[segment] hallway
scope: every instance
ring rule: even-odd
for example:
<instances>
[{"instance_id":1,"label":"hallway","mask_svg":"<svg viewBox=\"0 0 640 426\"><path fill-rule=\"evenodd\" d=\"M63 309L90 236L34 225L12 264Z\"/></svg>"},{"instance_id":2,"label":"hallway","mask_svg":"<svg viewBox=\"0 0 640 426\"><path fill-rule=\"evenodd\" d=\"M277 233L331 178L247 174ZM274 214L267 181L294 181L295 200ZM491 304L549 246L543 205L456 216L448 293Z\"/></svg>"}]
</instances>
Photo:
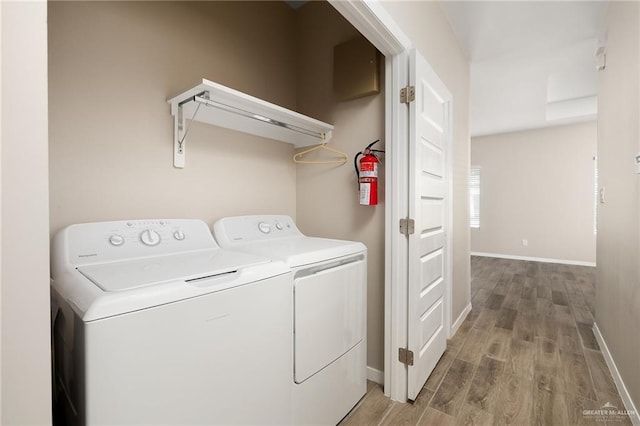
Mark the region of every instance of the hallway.
<instances>
[{"instance_id":1,"label":"hallway","mask_svg":"<svg viewBox=\"0 0 640 426\"><path fill-rule=\"evenodd\" d=\"M481 425L504 424L529 425L632 425L627 416L597 415L584 410L599 410L609 403L621 410L625 410L592 330L595 295L595 268L471 256L471 292L473 308L453 338L448 341L447 349L414 404L396 403L385 397L380 386L370 382L368 392L360 403L340 425Z\"/></svg>"}]
</instances>

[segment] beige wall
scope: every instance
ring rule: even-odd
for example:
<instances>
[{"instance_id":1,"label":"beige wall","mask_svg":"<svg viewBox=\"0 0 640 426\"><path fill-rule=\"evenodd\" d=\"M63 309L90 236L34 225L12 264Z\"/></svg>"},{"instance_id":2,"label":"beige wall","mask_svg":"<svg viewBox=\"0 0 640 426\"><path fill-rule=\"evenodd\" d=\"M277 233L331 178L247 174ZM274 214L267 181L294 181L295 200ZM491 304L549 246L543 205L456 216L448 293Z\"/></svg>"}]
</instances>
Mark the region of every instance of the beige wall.
<instances>
[{"instance_id":1,"label":"beige wall","mask_svg":"<svg viewBox=\"0 0 640 426\"><path fill-rule=\"evenodd\" d=\"M616 364L622 378L637 409L640 405L640 333L640 208L640 178L634 169L634 158L640 150L640 29L640 3L612 1L610 5L607 23L607 62L605 70L600 72L599 83L598 155L599 161L599 185L605 188L605 203L597 205L599 217L597 243L596 322Z\"/></svg>"},{"instance_id":2,"label":"beige wall","mask_svg":"<svg viewBox=\"0 0 640 426\"><path fill-rule=\"evenodd\" d=\"M210 223L223 216L243 214L276 213L296 215L295 168L291 161L292 145L195 123L187 136L185 170L173 169L173 122L166 99L188 88L204 77L289 108L294 108L296 103L295 82L294 11L281 2L56 2L49 2L50 159L51 232L76 222L155 217L194 217Z\"/></svg>"},{"instance_id":3,"label":"beige wall","mask_svg":"<svg viewBox=\"0 0 640 426\"><path fill-rule=\"evenodd\" d=\"M51 422L51 409L49 308L47 144L47 85L46 2L2 2L0 4L2 49L1 54L1 84L2 88L0 170L0 194L2 239L0 249L1 274L0 279L1 318L0 411L0 425L45 425Z\"/></svg>"},{"instance_id":4,"label":"beige wall","mask_svg":"<svg viewBox=\"0 0 640 426\"><path fill-rule=\"evenodd\" d=\"M597 148L597 127L595 122L570 125L473 138L471 144L471 166L481 166L480 229L471 229L471 252L543 258L595 263L594 206L594 158ZM528 241L528 246L521 245L523 239Z\"/></svg>"},{"instance_id":5,"label":"beige wall","mask_svg":"<svg viewBox=\"0 0 640 426\"><path fill-rule=\"evenodd\" d=\"M467 183L469 168L469 94L470 71L469 64L457 41L448 21L438 3L434 1L390 1L382 3L384 7L429 63L452 94L453 98L453 219L452 234L453 244L452 317L454 322L470 302L470 264L469 253L470 249L468 224L469 218Z\"/></svg>"},{"instance_id":6,"label":"beige wall","mask_svg":"<svg viewBox=\"0 0 640 426\"><path fill-rule=\"evenodd\" d=\"M297 165L297 211L298 225L306 234L334 238L362 241L368 247L368 288L367 297L368 365L379 370L384 370L384 191L378 191L381 198L378 206L360 206L355 173L351 159L369 143L377 139L382 141L375 147L384 148L384 97L382 93L359 99L339 103L333 93L333 47L360 34L327 2L312 2L297 10L296 31L298 59L298 108L302 112L334 124L335 130L330 145L349 154L349 161L343 165ZM384 179L380 178L379 186L384 189ZM385 174L382 168L381 177Z\"/></svg>"}]
</instances>

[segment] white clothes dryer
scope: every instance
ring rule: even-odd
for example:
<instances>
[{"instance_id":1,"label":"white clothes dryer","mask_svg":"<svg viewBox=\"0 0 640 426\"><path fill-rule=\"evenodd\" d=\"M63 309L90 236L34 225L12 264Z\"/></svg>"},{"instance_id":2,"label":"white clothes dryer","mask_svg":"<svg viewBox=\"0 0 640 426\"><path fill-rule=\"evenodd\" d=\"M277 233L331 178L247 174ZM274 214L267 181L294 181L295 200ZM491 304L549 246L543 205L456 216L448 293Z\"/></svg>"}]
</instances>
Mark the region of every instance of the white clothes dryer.
<instances>
[{"instance_id":1,"label":"white clothes dryer","mask_svg":"<svg viewBox=\"0 0 640 426\"><path fill-rule=\"evenodd\" d=\"M206 224L197 220L132 220L71 225L57 233L52 241L52 304L57 305L54 326L55 374L64 425L138 425L291 424L292 389L291 382L292 342L292 287L289 267L264 257L219 249Z\"/></svg>"},{"instance_id":2,"label":"white clothes dryer","mask_svg":"<svg viewBox=\"0 0 640 426\"><path fill-rule=\"evenodd\" d=\"M366 247L358 242L308 237L300 232L291 218L287 216L262 215L223 218L214 224L214 235L221 247L269 257L286 262L293 272L294 327L293 342L294 352L293 359L293 422L297 425L324 424L336 424L353 408L366 392Z\"/></svg>"}]
</instances>

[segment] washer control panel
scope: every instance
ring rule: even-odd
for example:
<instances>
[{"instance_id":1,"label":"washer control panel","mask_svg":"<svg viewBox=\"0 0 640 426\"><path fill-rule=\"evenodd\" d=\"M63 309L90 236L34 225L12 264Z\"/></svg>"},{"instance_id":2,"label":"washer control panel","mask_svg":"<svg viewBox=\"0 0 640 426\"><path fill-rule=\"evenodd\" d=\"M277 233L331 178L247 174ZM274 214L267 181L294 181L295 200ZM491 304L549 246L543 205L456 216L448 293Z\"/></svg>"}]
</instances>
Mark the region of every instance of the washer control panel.
<instances>
[{"instance_id":1,"label":"washer control panel","mask_svg":"<svg viewBox=\"0 0 640 426\"><path fill-rule=\"evenodd\" d=\"M54 244L59 240L66 240L65 244L68 252L70 263L81 264L127 259L155 255L171 254L185 251L218 248L206 223L199 220L183 219L162 219L160 220L136 220L92 223L72 225L59 232L54 239Z\"/></svg>"},{"instance_id":2,"label":"washer control panel","mask_svg":"<svg viewBox=\"0 0 640 426\"><path fill-rule=\"evenodd\" d=\"M215 223L213 228L215 237L220 246L225 247L248 242L269 240L286 237L302 236L303 234L299 231L291 217L283 215L256 215L254 216L243 216L229 217L221 219Z\"/></svg>"}]
</instances>

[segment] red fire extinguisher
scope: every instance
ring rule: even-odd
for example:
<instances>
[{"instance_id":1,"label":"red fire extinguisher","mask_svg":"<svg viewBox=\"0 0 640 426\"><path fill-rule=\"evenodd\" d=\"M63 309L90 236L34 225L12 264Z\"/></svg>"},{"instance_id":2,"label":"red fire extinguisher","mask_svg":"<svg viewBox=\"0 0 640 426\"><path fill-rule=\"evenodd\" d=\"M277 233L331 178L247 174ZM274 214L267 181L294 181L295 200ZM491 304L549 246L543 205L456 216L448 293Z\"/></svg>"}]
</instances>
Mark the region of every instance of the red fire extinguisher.
<instances>
[{"instance_id":1,"label":"red fire extinguisher","mask_svg":"<svg viewBox=\"0 0 640 426\"><path fill-rule=\"evenodd\" d=\"M376 140L370 144L362 151L356 154L354 158L354 165L358 181L360 205L378 205L378 169L379 161L376 155L385 151L371 149L372 146L380 140Z\"/></svg>"}]
</instances>

